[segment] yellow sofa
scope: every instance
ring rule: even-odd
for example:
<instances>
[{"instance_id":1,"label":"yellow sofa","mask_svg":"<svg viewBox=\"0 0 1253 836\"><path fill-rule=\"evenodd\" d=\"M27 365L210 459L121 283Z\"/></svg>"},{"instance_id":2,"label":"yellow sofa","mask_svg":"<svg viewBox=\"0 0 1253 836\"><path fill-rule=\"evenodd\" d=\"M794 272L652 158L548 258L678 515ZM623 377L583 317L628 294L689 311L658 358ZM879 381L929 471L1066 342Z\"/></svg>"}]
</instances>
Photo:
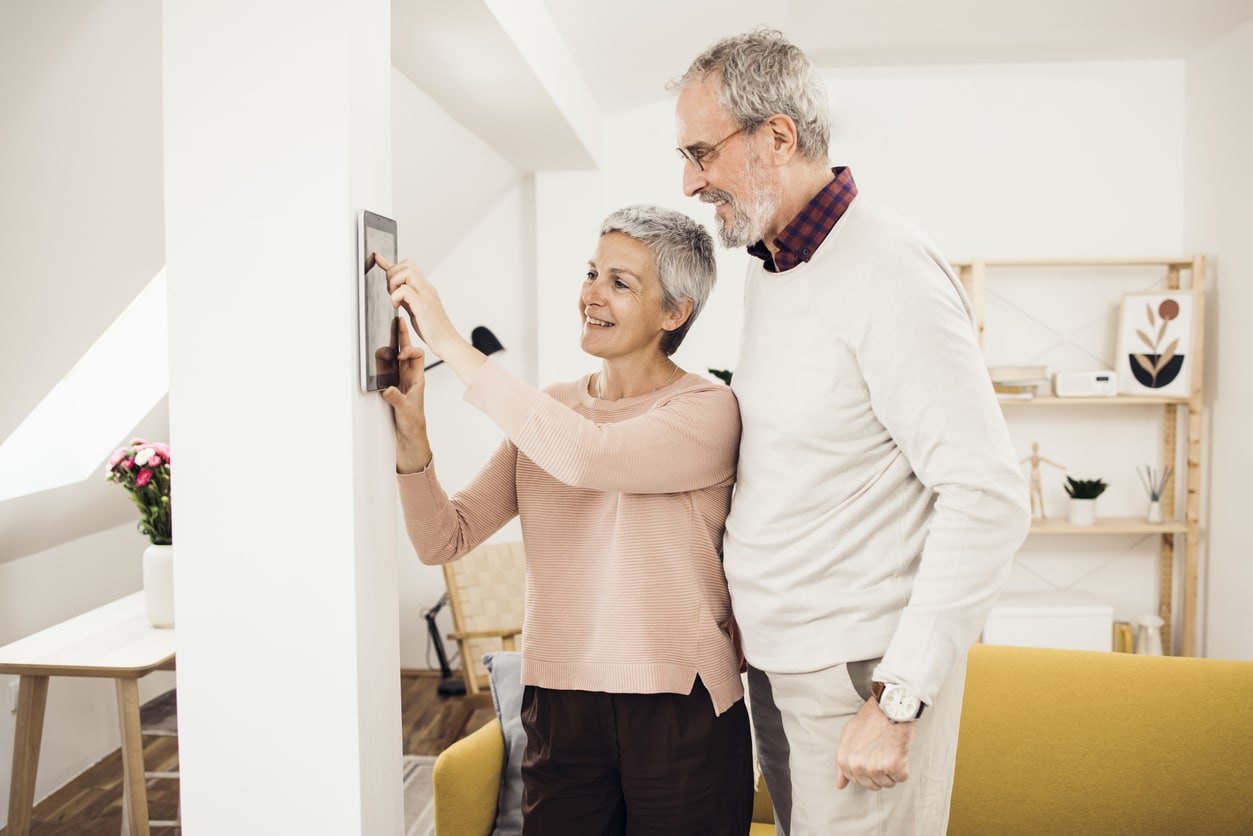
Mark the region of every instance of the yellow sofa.
<instances>
[{"instance_id":1,"label":"yellow sofa","mask_svg":"<svg viewBox=\"0 0 1253 836\"><path fill-rule=\"evenodd\" d=\"M1253 662L977 645L970 652L949 826L951 836L1066 834L1190 835L1253 834Z\"/></svg>"},{"instance_id":2,"label":"yellow sofa","mask_svg":"<svg viewBox=\"0 0 1253 836\"><path fill-rule=\"evenodd\" d=\"M1253 834L1253 662L1138 656L1123 654L976 645L969 656L949 829L951 836L1054 834L1135 834ZM491 833L505 750L499 724L494 721L442 752L433 769L436 836L484 836ZM764 786L758 792L752 836L768 836L775 831Z\"/></svg>"},{"instance_id":3,"label":"yellow sofa","mask_svg":"<svg viewBox=\"0 0 1253 836\"><path fill-rule=\"evenodd\" d=\"M488 836L493 828L502 769L505 758L504 742L500 722L493 720L475 732L453 744L438 757L433 769L434 823L436 836ZM772 836L775 832L769 795L760 781L754 801L753 821L750 836Z\"/></svg>"}]
</instances>

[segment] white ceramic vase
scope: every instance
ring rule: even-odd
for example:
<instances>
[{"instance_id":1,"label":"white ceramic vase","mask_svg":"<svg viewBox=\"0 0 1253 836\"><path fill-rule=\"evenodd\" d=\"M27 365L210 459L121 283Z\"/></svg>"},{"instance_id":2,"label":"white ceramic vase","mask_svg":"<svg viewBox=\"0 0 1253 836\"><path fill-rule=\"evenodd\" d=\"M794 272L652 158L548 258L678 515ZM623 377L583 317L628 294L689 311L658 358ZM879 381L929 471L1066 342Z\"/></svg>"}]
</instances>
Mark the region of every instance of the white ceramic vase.
<instances>
[{"instance_id":1,"label":"white ceramic vase","mask_svg":"<svg viewBox=\"0 0 1253 836\"><path fill-rule=\"evenodd\" d=\"M1163 618L1150 614L1140 616L1135 650L1136 654L1160 656L1164 654L1161 638L1161 629L1164 624Z\"/></svg>"},{"instance_id":2,"label":"white ceramic vase","mask_svg":"<svg viewBox=\"0 0 1253 836\"><path fill-rule=\"evenodd\" d=\"M1096 517L1096 498L1084 499L1070 498L1069 503L1068 521L1073 525L1085 526L1094 524Z\"/></svg>"},{"instance_id":3,"label":"white ceramic vase","mask_svg":"<svg viewBox=\"0 0 1253 836\"><path fill-rule=\"evenodd\" d=\"M1160 500L1151 500L1149 506L1146 516L1146 520L1150 523L1163 523L1164 517L1162 507Z\"/></svg>"},{"instance_id":4,"label":"white ceramic vase","mask_svg":"<svg viewBox=\"0 0 1253 836\"><path fill-rule=\"evenodd\" d=\"M152 626L160 628L170 628L174 626L174 581L172 553L172 545L148 545L143 554L143 586L147 617Z\"/></svg>"}]
</instances>

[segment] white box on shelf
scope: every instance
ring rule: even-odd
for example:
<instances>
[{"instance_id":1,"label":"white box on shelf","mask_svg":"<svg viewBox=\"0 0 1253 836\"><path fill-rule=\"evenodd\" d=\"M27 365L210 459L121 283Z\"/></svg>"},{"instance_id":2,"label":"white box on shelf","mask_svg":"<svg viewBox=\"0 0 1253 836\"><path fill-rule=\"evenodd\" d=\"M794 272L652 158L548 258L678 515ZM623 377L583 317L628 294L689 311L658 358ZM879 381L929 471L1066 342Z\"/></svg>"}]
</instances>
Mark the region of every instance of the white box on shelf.
<instances>
[{"instance_id":1,"label":"white box on shelf","mask_svg":"<svg viewBox=\"0 0 1253 836\"><path fill-rule=\"evenodd\" d=\"M1111 651L1112 644L1113 610L1111 605L1084 594L1068 591L1039 591L1035 592L1006 592L992 609L983 633L983 642L990 644L1100 651Z\"/></svg>"},{"instance_id":2,"label":"white box on shelf","mask_svg":"<svg viewBox=\"0 0 1253 836\"><path fill-rule=\"evenodd\" d=\"M1053 377L1053 393L1059 397L1115 397L1118 393L1117 373L1111 370L1097 370L1093 371L1065 372L1055 373Z\"/></svg>"}]
</instances>

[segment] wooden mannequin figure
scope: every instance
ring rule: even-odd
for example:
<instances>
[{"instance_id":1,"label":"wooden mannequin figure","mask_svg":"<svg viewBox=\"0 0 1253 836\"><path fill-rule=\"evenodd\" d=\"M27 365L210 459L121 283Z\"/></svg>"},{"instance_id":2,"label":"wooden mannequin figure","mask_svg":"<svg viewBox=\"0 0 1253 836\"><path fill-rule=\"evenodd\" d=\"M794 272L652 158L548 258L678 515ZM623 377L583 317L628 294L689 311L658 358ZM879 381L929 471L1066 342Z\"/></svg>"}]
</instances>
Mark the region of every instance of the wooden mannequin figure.
<instances>
[{"instance_id":1,"label":"wooden mannequin figure","mask_svg":"<svg viewBox=\"0 0 1253 836\"><path fill-rule=\"evenodd\" d=\"M1062 470L1067 470L1064 466L1040 456L1038 451L1039 442L1032 442L1032 455L1022 459L1020 463L1031 462L1030 487L1030 503L1033 516L1038 516L1041 520L1046 519L1039 470L1040 463L1044 463L1058 468Z\"/></svg>"}]
</instances>

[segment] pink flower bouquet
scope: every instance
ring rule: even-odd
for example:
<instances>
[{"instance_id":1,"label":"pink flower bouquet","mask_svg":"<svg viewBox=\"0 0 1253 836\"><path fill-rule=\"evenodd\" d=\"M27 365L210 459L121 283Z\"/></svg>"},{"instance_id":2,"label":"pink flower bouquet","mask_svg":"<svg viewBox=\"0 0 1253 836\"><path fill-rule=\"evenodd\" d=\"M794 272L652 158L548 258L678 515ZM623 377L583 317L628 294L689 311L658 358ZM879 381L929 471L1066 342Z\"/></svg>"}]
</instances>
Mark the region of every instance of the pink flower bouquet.
<instances>
[{"instance_id":1,"label":"pink flower bouquet","mask_svg":"<svg viewBox=\"0 0 1253 836\"><path fill-rule=\"evenodd\" d=\"M117 450L110 458L106 471L106 478L123 486L140 511L141 519L137 527L155 545L168 545L172 543L172 527L170 493L170 449L165 443L147 442L142 439L133 439L127 446Z\"/></svg>"}]
</instances>

